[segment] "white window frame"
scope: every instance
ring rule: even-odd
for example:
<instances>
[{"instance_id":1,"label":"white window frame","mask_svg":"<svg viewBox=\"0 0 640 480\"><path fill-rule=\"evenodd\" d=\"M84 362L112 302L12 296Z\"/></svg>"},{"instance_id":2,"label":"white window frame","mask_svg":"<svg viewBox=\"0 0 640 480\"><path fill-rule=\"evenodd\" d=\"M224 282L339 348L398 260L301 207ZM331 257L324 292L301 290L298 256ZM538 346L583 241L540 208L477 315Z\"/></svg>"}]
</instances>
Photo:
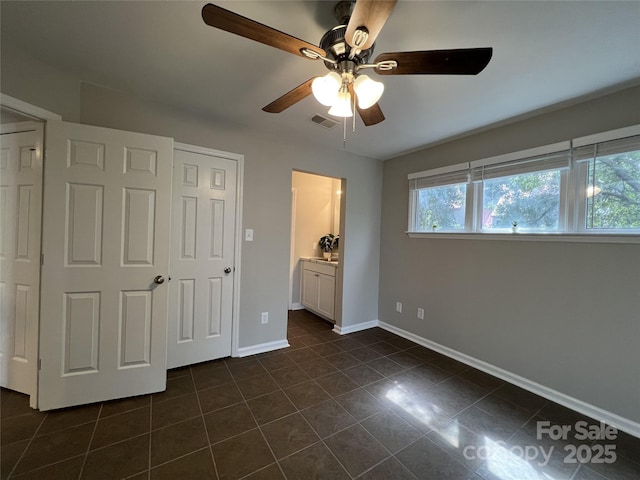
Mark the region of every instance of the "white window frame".
<instances>
[{"instance_id":1,"label":"white window frame","mask_svg":"<svg viewBox=\"0 0 640 480\"><path fill-rule=\"evenodd\" d=\"M587 199L585 192L587 180L589 161L575 162L571 157L575 149L604 142L640 135L640 124L619 129L526 150L411 174L408 177L410 181L420 178L426 178L469 169L469 181L466 188L465 227L463 231L414 231L419 188L410 188L408 225L409 229L406 233L413 238L469 238L521 240L536 241L540 240L615 243L640 243L640 229L627 230L623 232L619 229L597 230L586 228ZM516 162L568 150L570 157L567 168L560 168L560 212L557 230L528 232L525 230L513 235L510 229L495 229L487 230L482 228L483 179L471 181L473 172L482 167L501 164L509 165L512 161L516 166L508 176L518 174Z\"/></svg>"},{"instance_id":2,"label":"white window frame","mask_svg":"<svg viewBox=\"0 0 640 480\"><path fill-rule=\"evenodd\" d=\"M468 174L470 167L469 161L462 163L414 173L409 175L408 178L411 183L423 180L433 179L446 176L450 174L454 175L461 172L466 172L467 183L465 205L465 223L463 231L467 231L472 216L469 206L474 205L470 202L473 198L470 191L470 185ZM416 225L417 219L418 193L420 189L410 187L409 192L409 216L408 221L410 226ZM447 230L439 229L439 233L461 233L461 230ZM444 183L431 187L434 188L440 186L457 185L462 182L454 182L452 183Z\"/></svg>"},{"instance_id":3,"label":"white window frame","mask_svg":"<svg viewBox=\"0 0 640 480\"><path fill-rule=\"evenodd\" d=\"M588 169L590 161L575 162L573 170L575 179L575 192L574 201L576 208L576 214L573 225L573 230L577 233L596 236L603 235L640 235L640 228L636 229L626 229L623 234L621 229L589 229L586 227L587 219L587 200L585 189L588 179ZM578 138L572 141L572 148L577 149L581 147L592 146L602 143L640 135L640 125L638 125Z\"/></svg>"},{"instance_id":4,"label":"white window frame","mask_svg":"<svg viewBox=\"0 0 640 480\"><path fill-rule=\"evenodd\" d=\"M558 228L554 230L540 230L532 231L531 233L547 234L562 233L567 232L568 218L568 205L569 171L566 169L560 171L559 200L559 207ZM482 219L484 207L484 181L477 181L472 183L477 192L475 206L476 214L474 220L475 228L468 230L477 233L512 233L511 228L501 228L485 229L482 225ZM521 228L519 232L529 232Z\"/></svg>"}]
</instances>

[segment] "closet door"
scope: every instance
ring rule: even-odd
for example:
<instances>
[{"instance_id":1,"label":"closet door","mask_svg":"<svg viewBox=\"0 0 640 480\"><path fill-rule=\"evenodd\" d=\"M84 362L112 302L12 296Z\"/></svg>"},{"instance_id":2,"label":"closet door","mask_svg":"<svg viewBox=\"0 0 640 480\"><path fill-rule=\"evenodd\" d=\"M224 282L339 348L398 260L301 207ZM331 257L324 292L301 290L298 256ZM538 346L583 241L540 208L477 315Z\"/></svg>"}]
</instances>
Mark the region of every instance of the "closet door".
<instances>
[{"instance_id":1,"label":"closet door","mask_svg":"<svg viewBox=\"0 0 640 480\"><path fill-rule=\"evenodd\" d=\"M43 222L43 252L40 343L41 369L39 383L39 407L44 410L160 391L166 388L166 354L167 304L173 139L55 121L47 122Z\"/></svg>"},{"instance_id":2,"label":"closet door","mask_svg":"<svg viewBox=\"0 0 640 480\"><path fill-rule=\"evenodd\" d=\"M225 357L231 355L235 262L235 240L238 162L228 154L190 146L177 147L174 156L171 258L170 262L171 282L169 291L170 299L168 345L168 367L173 368Z\"/></svg>"}]
</instances>

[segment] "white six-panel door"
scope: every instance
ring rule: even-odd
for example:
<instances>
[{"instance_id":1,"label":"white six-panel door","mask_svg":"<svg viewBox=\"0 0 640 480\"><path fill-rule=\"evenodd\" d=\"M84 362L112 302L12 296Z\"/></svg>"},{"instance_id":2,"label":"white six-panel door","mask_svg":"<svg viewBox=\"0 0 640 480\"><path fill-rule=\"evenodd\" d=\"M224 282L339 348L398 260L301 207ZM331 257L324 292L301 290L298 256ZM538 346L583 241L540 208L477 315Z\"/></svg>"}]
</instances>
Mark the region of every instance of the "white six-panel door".
<instances>
[{"instance_id":1,"label":"white six-panel door","mask_svg":"<svg viewBox=\"0 0 640 480\"><path fill-rule=\"evenodd\" d=\"M43 222L43 253L40 337L41 368L39 382L39 407L44 410L142 394L164 390L166 385L166 343L168 274L170 231L172 139L55 121L47 122Z\"/></svg>"},{"instance_id":2,"label":"white six-panel door","mask_svg":"<svg viewBox=\"0 0 640 480\"><path fill-rule=\"evenodd\" d=\"M168 346L168 367L171 368L229 356L231 352L234 274L237 179L238 161L202 149L187 151L185 147L174 152L171 261L170 266L171 277L170 288Z\"/></svg>"},{"instance_id":3,"label":"white six-panel door","mask_svg":"<svg viewBox=\"0 0 640 480\"><path fill-rule=\"evenodd\" d=\"M25 123L13 125L13 130L24 130L20 133L1 134L0 139L0 386L31 395L31 406L36 407L39 291L42 176L42 124Z\"/></svg>"}]
</instances>

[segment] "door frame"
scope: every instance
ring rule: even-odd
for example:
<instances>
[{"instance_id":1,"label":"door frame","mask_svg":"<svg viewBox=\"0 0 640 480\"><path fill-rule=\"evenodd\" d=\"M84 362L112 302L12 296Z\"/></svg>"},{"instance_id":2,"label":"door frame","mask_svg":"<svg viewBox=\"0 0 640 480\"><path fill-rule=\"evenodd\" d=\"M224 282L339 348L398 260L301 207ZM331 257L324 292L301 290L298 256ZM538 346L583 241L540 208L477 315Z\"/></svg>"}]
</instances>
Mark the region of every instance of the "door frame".
<instances>
[{"instance_id":1,"label":"door frame","mask_svg":"<svg viewBox=\"0 0 640 480\"><path fill-rule=\"evenodd\" d=\"M295 220L297 209L297 188L292 187L291 192L291 200L292 204L291 213L291 223L290 246L289 271L289 310L297 310L302 309L301 301L294 304L293 299L293 292L294 274L296 266L295 261L295 242L296 224Z\"/></svg>"},{"instance_id":2,"label":"door frame","mask_svg":"<svg viewBox=\"0 0 640 480\"><path fill-rule=\"evenodd\" d=\"M300 289L300 297L298 303L293 303L293 279L295 268L296 268L294 251L295 245L295 215L297 207L297 189L293 185L293 173L296 172L304 174L316 176L339 181L341 193L340 196L340 207L339 211L340 215L339 224L340 246L340 258L339 263L336 269L335 282L335 288L336 294L334 308L334 331L340 333L342 323L343 297L343 284L345 264L344 262L346 221L347 183L347 177L335 176L327 172L321 173L315 171L292 168L290 176L292 193L291 198L290 258L289 283L290 297L289 295L288 303L293 310L297 310L306 308L302 305L302 289ZM301 285L303 275L301 265L299 279ZM335 207L332 205L332 211L335 212ZM332 203L336 199L332 197Z\"/></svg>"},{"instance_id":3,"label":"door frame","mask_svg":"<svg viewBox=\"0 0 640 480\"><path fill-rule=\"evenodd\" d=\"M0 92L0 104L5 107L23 115L33 118L35 120L45 121L50 120L62 120L61 116L57 114L41 108L23 101Z\"/></svg>"},{"instance_id":4,"label":"door frame","mask_svg":"<svg viewBox=\"0 0 640 480\"><path fill-rule=\"evenodd\" d=\"M233 278L232 323L231 348L231 357L238 357L239 341L239 320L240 298L241 262L242 232L243 189L244 167L244 155L240 154L177 142L174 142L174 150L219 157L235 161L237 162L236 191L236 209L235 213L236 219L234 231L235 240L234 243L234 266L235 270Z\"/></svg>"}]
</instances>

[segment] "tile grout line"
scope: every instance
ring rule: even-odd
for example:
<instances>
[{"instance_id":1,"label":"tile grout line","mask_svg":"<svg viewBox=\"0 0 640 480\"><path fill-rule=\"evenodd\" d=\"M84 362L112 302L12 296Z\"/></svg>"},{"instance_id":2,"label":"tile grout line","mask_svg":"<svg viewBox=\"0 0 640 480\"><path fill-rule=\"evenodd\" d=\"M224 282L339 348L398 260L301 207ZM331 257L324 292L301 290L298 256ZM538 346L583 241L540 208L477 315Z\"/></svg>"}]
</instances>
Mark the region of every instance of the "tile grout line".
<instances>
[{"instance_id":1,"label":"tile grout line","mask_svg":"<svg viewBox=\"0 0 640 480\"><path fill-rule=\"evenodd\" d=\"M149 437L148 457L147 480L151 479L151 465L152 443L153 419L153 407L154 399L152 393L149 398L149 431L148 435Z\"/></svg>"},{"instance_id":2,"label":"tile grout line","mask_svg":"<svg viewBox=\"0 0 640 480\"><path fill-rule=\"evenodd\" d=\"M468 410L473 407L480 409L480 410L494 418L498 418L496 416L488 412L486 412L481 408L476 406L477 402L478 403L492 394L502 386L500 385L479 398L475 401L455 414L455 415L451 417L452 419L460 415Z\"/></svg>"},{"instance_id":3,"label":"tile grout line","mask_svg":"<svg viewBox=\"0 0 640 480\"><path fill-rule=\"evenodd\" d=\"M187 457L192 454L209 449L209 446L205 446L184 454L158 464L153 467L153 469L157 469L158 468L169 464L177 460L183 459L183 458ZM138 473L139 474L134 474L126 478L134 477L140 474Z\"/></svg>"},{"instance_id":4,"label":"tile grout line","mask_svg":"<svg viewBox=\"0 0 640 480\"><path fill-rule=\"evenodd\" d=\"M395 453L388 448L371 432L361 423L364 421L383 412L379 412L374 415L370 416L358 423L361 427L379 443L390 455L381 461L361 473L359 476L361 476L370 471L374 469L378 466L387 461L391 458L395 458ZM407 420L398 415L400 418L402 420L417 431L420 435L418 438L404 446L397 451L400 451L427 436L428 435L419 430L414 426L410 424ZM396 459L402 466L406 468L406 466L400 461ZM384 410L396 414L390 409Z\"/></svg>"},{"instance_id":5,"label":"tile grout line","mask_svg":"<svg viewBox=\"0 0 640 480\"><path fill-rule=\"evenodd\" d=\"M261 435L273 457L275 463L285 479L287 478L273 449L266 437L261 427L249 405L246 396L238 386L235 376L227 364L227 368L236 387L240 393L243 399L243 403L251 415ZM266 372L274 383L283 394L288 397L280 385L275 380L268 369L258 359L257 362ZM247 476L252 474L262 469L250 472ZM272 464L270 464L263 467L263 469ZM297 408L294 403L294 407ZM259 396L254 398L261 397Z\"/></svg>"},{"instance_id":6,"label":"tile grout line","mask_svg":"<svg viewBox=\"0 0 640 480\"><path fill-rule=\"evenodd\" d=\"M84 457L85 453L82 453L77 455L59 460L36 468L35 469L26 471L21 473L17 476L7 477L13 479L20 478L25 476L48 468L54 466L58 465L70 460L82 457Z\"/></svg>"},{"instance_id":7,"label":"tile grout line","mask_svg":"<svg viewBox=\"0 0 640 480\"><path fill-rule=\"evenodd\" d=\"M329 452L336 461L343 469L352 480L354 477L348 470L344 464L339 460L331 448L326 444L325 439L322 439L321 442L323 445Z\"/></svg>"},{"instance_id":8,"label":"tile grout line","mask_svg":"<svg viewBox=\"0 0 640 480\"><path fill-rule=\"evenodd\" d=\"M97 417L95 421L94 427L88 443L87 448L85 452L84 457L78 476L78 480L81 480L88 457L90 450L91 445L97 429L98 423L103 406L102 402L98 411Z\"/></svg>"},{"instance_id":9,"label":"tile grout line","mask_svg":"<svg viewBox=\"0 0 640 480\"><path fill-rule=\"evenodd\" d=\"M280 385L276 382L278 386L289 400L293 404L297 411L291 414L287 415L288 416L292 415L296 413L300 414L305 421L311 428L315 432L319 439L319 441L305 447L304 448L290 454L282 459L288 458L296 454L305 449L320 443L328 450L330 454L343 469L350 478L354 480L354 477L336 456L330 447L326 444L325 439L337 434L338 433L352 427L357 424L359 424L358 420L354 417L346 410L344 411L353 419L355 423L348 426L335 432L328 436L324 438L320 435L318 431L311 425L302 412L298 407L291 399ZM321 386L316 380L316 378L319 378L337 373L342 373L342 369L337 369L337 372L332 372L328 374L320 376L321 377L309 378L315 383L320 386L320 388L328 394L330 398L329 399L307 407L305 408L311 408L313 407L329 401L333 401L337 403L342 409L343 407L334 399L336 398ZM295 360L291 359L297 367L300 368L300 363L306 363L304 362L298 362ZM325 356L319 356L326 361L328 361ZM347 351L341 349L338 353L342 353ZM301 348L311 348L313 347L308 346L307 346ZM386 457L384 461L385 461L390 457ZM362 386L358 386L358 388L363 388ZM333 343L331 342L322 342L325 343ZM336 365L331 364L336 368ZM281 419L276 419L275 421L279 420ZM350 393L348 392L342 392L345 393ZM270 374L268 370L266 371ZM279 466L278 460L276 460L278 463ZM304 382L299 383L305 383ZM285 418L286 417L280 417Z\"/></svg>"},{"instance_id":10,"label":"tile grout line","mask_svg":"<svg viewBox=\"0 0 640 480\"><path fill-rule=\"evenodd\" d=\"M45 412L45 414L38 426L29 440L22 453L9 473L7 477L8 479L11 478L16 469L24 457L26 453L31 446L39 431L49 414Z\"/></svg>"},{"instance_id":11,"label":"tile grout line","mask_svg":"<svg viewBox=\"0 0 640 480\"><path fill-rule=\"evenodd\" d=\"M193 384L196 397L200 414L207 441L207 445L214 469L217 478L221 478L220 477L214 455L211 441L205 419L204 414L201 403L199 394L199 390L197 389L195 379L193 374L193 370L189 367L190 376ZM228 368L225 363L225 366L230 375L232 376Z\"/></svg>"}]
</instances>

